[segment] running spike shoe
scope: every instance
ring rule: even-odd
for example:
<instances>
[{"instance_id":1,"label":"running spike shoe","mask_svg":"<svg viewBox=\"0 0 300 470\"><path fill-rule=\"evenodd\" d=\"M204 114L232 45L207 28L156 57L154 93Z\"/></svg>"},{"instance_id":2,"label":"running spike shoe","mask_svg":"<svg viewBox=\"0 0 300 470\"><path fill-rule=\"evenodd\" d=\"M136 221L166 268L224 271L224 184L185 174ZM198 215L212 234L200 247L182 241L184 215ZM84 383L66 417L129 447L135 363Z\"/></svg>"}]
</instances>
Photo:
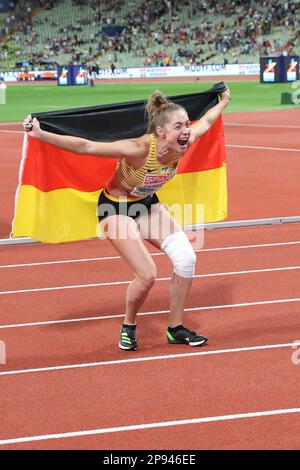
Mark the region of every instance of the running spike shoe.
<instances>
[{"instance_id":1,"label":"running spike shoe","mask_svg":"<svg viewBox=\"0 0 300 470\"><path fill-rule=\"evenodd\" d=\"M123 324L121 329L120 334L119 348L123 350L135 350L138 348L138 344L136 338L136 325L125 325Z\"/></svg>"},{"instance_id":2,"label":"running spike shoe","mask_svg":"<svg viewBox=\"0 0 300 470\"><path fill-rule=\"evenodd\" d=\"M199 335L195 332L189 330L182 325L179 325L176 329L172 331L168 328L166 332L167 339L170 344L186 344L192 346L200 346L204 344L208 341L208 338L202 335Z\"/></svg>"}]
</instances>

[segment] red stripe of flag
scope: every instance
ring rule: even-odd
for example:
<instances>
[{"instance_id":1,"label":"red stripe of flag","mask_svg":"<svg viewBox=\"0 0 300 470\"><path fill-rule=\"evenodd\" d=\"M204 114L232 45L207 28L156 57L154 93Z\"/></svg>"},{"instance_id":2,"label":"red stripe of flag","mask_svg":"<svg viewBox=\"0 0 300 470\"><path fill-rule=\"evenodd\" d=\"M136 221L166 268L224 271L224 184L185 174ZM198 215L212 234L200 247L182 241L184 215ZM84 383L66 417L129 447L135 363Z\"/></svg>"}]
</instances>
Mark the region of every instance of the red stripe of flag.
<instances>
[{"instance_id":1,"label":"red stripe of flag","mask_svg":"<svg viewBox=\"0 0 300 470\"><path fill-rule=\"evenodd\" d=\"M63 150L33 138L29 138L28 143L26 158L22 180L22 185L31 185L44 192L58 189L71 188L81 191L90 192L96 191L104 187L112 176L116 167L116 159L103 158L89 155L81 155ZM222 166L225 161L224 135L221 116L212 127L200 138L196 141L186 153L179 165L178 173L189 173L214 169Z\"/></svg>"}]
</instances>

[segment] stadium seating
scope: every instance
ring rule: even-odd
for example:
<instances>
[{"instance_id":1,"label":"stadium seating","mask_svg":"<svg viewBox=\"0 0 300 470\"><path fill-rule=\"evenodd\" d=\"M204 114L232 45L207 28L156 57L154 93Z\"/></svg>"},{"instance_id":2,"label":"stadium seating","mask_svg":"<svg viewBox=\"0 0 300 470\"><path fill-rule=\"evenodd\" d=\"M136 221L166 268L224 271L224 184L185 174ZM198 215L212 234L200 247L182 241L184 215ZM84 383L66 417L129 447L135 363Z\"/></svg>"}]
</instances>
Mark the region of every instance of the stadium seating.
<instances>
[{"instance_id":1,"label":"stadium seating","mask_svg":"<svg viewBox=\"0 0 300 470\"><path fill-rule=\"evenodd\" d=\"M282 0L266 0L261 4L255 1L217 2L217 0L183 0L179 2L171 2L160 0L117 0L113 2L106 0L64 0L38 1L32 0L28 9L20 7L20 0L13 14L16 20L10 31L5 33L3 24L7 23L7 18L2 18L1 36L5 54L0 54L0 70L14 68L16 62L31 62L36 65L41 61L54 61L60 64L79 63L101 67L110 67L113 62L119 67L128 66L163 65L166 57L169 64L204 63L223 63L225 59L230 63L237 62L257 62L260 54L267 53L264 43L267 39L271 42L270 53L280 53L284 44L294 41L294 47L299 48L299 37L296 26L300 18L300 5L297 1L289 0L283 3L294 4L294 25L284 23L292 17L290 11L284 9ZM270 4L281 9L281 20L268 22ZM115 25L125 29L121 37L110 37L102 31L106 28L112 29Z\"/></svg>"}]
</instances>

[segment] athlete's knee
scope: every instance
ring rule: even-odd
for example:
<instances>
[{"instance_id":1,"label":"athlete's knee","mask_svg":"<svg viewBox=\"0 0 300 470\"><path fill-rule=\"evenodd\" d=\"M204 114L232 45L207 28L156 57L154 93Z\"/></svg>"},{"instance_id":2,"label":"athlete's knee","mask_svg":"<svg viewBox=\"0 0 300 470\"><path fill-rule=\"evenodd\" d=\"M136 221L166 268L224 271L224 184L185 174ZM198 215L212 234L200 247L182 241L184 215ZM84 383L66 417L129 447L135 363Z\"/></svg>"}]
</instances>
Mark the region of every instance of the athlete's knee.
<instances>
[{"instance_id":1,"label":"athlete's knee","mask_svg":"<svg viewBox=\"0 0 300 470\"><path fill-rule=\"evenodd\" d=\"M137 276L141 283L145 291L146 290L150 290L154 284L157 277L157 272L156 267L153 262L153 265L150 265L143 269L143 270L139 272Z\"/></svg>"},{"instance_id":2,"label":"athlete's knee","mask_svg":"<svg viewBox=\"0 0 300 470\"><path fill-rule=\"evenodd\" d=\"M165 252L170 259L174 267L174 272L178 275L182 277L188 278L192 278L194 274L195 270L196 260L196 255L185 233L181 231L182 232L176 232L170 235L162 242L161 246L161 250Z\"/></svg>"}]
</instances>

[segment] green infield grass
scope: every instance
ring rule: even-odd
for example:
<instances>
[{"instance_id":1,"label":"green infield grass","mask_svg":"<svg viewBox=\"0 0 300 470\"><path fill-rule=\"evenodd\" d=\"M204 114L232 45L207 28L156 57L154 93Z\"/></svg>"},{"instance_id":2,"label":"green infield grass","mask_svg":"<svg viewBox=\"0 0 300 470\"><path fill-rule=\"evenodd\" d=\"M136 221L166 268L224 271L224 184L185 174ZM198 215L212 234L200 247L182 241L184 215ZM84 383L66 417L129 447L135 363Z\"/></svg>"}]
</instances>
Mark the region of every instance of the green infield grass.
<instances>
[{"instance_id":1,"label":"green infield grass","mask_svg":"<svg viewBox=\"0 0 300 470\"><path fill-rule=\"evenodd\" d=\"M21 121L28 114L35 112L44 112L64 109L98 105L116 102L122 102L147 98L153 90L158 89L169 96L179 94L190 93L207 90L212 86L214 82L203 82L196 81L192 82L130 83L97 83L95 87L81 86L60 87L41 82L27 85L13 85L7 84L5 105L0 105L0 122ZM225 112L245 112L262 110L293 109L296 105L281 105L281 93L292 93L293 89L291 83L281 84L263 84L253 81L227 81L231 90L232 100ZM216 76L215 82L219 81Z\"/></svg>"}]
</instances>

